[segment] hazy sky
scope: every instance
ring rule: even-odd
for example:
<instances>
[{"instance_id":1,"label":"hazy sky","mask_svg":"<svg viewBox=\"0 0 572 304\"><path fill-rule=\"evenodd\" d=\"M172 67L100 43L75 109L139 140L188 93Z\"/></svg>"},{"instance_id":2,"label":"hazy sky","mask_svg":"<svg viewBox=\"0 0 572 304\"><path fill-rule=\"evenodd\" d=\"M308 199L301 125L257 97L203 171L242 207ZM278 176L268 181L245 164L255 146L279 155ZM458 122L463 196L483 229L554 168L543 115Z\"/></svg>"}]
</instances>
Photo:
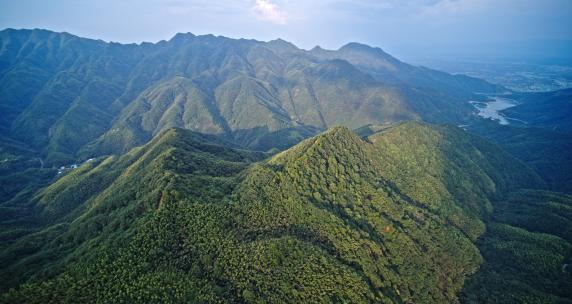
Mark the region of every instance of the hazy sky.
<instances>
[{"instance_id":1,"label":"hazy sky","mask_svg":"<svg viewBox=\"0 0 572 304\"><path fill-rule=\"evenodd\" d=\"M363 42L396 52L416 50L421 53L447 49L469 50L479 44L492 42L545 39L572 40L572 0L341 0L323 0L311 1L289 0L76 0L0 0L0 28L44 28L109 41L127 42L156 41L171 38L176 32L209 33L237 38L252 38L260 40L271 40L279 37L292 42L303 48L310 48L317 44L327 48L336 48L350 41Z\"/></svg>"}]
</instances>

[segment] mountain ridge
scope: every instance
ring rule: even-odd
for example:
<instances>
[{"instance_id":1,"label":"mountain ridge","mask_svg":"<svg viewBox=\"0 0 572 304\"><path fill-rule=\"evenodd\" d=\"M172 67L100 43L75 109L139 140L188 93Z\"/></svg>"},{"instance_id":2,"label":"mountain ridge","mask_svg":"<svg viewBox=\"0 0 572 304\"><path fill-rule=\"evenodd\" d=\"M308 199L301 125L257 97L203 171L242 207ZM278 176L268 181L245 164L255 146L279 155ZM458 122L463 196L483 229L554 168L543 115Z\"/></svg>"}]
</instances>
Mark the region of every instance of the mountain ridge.
<instances>
[{"instance_id":1,"label":"mountain ridge","mask_svg":"<svg viewBox=\"0 0 572 304\"><path fill-rule=\"evenodd\" d=\"M155 43L129 44L110 43L42 30L5 30L1 32L0 65L0 106L2 110L2 135L20 139L35 147L47 163L64 164L79 158L85 159L103 154L124 152L138 144L145 143L162 129L174 126L215 133L246 147L263 150L283 148L332 125L341 124L356 128L366 124L413 119L420 119L436 122L453 122L467 120L473 115L471 106L461 100L472 94L470 89L446 85L450 80L429 83L434 90L419 89L428 85L408 76L404 78L370 76L371 70L361 68L335 52L352 53L357 49L384 55L405 68L394 73L428 73L421 69L402 63L378 49L350 43L336 51L327 51L331 58L320 57L282 40L266 42L209 35L178 34L169 40ZM177 90L176 77L187 77L195 89L186 102L166 99L169 91ZM166 95L143 105L140 100L149 98L147 89L162 87ZM288 133L293 140L278 145L274 132ZM199 128L205 120L219 126L206 130ZM136 123L144 117L155 118ZM241 90L245 91L243 95L235 95ZM462 78L451 76L458 82ZM490 90L498 89L489 85Z\"/></svg>"}]
</instances>

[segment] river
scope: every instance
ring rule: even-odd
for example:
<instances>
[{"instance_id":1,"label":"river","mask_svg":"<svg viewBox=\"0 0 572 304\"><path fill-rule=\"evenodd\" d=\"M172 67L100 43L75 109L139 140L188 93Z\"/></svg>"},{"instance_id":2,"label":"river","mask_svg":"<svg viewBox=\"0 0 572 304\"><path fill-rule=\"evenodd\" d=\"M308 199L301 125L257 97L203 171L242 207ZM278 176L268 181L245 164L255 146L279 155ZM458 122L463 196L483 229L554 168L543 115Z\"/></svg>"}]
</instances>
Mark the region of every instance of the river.
<instances>
[{"instance_id":1,"label":"river","mask_svg":"<svg viewBox=\"0 0 572 304\"><path fill-rule=\"evenodd\" d=\"M490 96L491 100L482 102L483 101L473 101L469 102L478 110L478 115L484 118L488 119L492 119L498 121L502 125L509 125L509 119L501 114L500 111L517 105L518 104L515 100L503 97L495 96Z\"/></svg>"}]
</instances>

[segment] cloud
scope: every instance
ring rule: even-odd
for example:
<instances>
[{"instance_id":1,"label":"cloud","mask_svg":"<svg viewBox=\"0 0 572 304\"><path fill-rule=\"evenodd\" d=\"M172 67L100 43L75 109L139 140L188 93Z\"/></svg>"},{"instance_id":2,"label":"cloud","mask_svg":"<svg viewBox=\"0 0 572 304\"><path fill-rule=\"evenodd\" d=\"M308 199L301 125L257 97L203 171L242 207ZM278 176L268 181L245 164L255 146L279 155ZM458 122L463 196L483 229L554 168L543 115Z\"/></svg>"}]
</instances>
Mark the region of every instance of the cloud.
<instances>
[{"instance_id":1,"label":"cloud","mask_svg":"<svg viewBox=\"0 0 572 304\"><path fill-rule=\"evenodd\" d=\"M271 22L277 24L283 25L287 23L288 17L286 13L280 9L277 5L273 3L268 0L256 0L256 2L252 9L259 19L265 21Z\"/></svg>"}]
</instances>

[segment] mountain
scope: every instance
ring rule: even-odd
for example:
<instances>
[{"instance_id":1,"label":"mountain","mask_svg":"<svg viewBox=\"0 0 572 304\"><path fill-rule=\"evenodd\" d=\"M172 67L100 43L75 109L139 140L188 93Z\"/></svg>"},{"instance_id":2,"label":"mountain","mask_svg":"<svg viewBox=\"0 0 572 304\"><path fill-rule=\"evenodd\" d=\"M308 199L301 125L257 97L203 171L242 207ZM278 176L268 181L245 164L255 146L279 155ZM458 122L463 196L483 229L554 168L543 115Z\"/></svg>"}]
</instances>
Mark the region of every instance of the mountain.
<instances>
[{"instance_id":1,"label":"mountain","mask_svg":"<svg viewBox=\"0 0 572 304\"><path fill-rule=\"evenodd\" d=\"M405 120L460 123L472 117L474 109L464 101L478 98L473 92L497 92L503 89L478 79L451 75L405 64L378 49L356 44L349 44L336 51L304 51L283 40L264 42L207 35L178 34L168 41L126 45L82 38L65 33L57 33L44 30L6 30L0 31L0 136L23 143L40 155L47 165L64 165L102 155L122 153L147 142L167 128L178 127L220 136L229 141L257 150L283 149L336 124L356 128L367 124L388 123Z\"/></svg>"},{"instance_id":2,"label":"mountain","mask_svg":"<svg viewBox=\"0 0 572 304\"><path fill-rule=\"evenodd\" d=\"M327 302L456 303L467 278L478 271L483 259L475 242L485 231L491 217L496 215L497 202L515 200L507 195L522 188L544 188L543 183L535 173L504 151L458 128L409 122L378 129L371 125L367 136L361 137L344 127L335 127L275 155L243 150L217 137L180 129L170 129L159 134L151 142L120 157L114 156L92 160L66 173L48 186L36 192L30 205L20 206L38 226L35 231L21 233L19 219L2 219L1 284L3 291L13 287L2 296L3 302L152 302L156 301L199 302ZM541 230L527 226L531 230L567 236L556 230ZM551 261L561 263L566 257L554 256Z\"/></svg>"},{"instance_id":3,"label":"mountain","mask_svg":"<svg viewBox=\"0 0 572 304\"><path fill-rule=\"evenodd\" d=\"M60 159L59 164L72 161L70 155L80 146L87 143L97 134L105 131L118 111L110 106L124 90L129 73L129 69L137 62L139 49L132 46L123 46L85 39L64 33L58 33L42 30L9 30L0 31L0 104L2 116L0 129L3 135L25 143L45 157L51 154L53 159Z\"/></svg>"},{"instance_id":4,"label":"mountain","mask_svg":"<svg viewBox=\"0 0 572 304\"><path fill-rule=\"evenodd\" d=\"M76 169L63 174L48 186L37 191L30 201L14 201L2 204L2 208L17 209L19 216L3 218L2 225L5 229L2 234L2 286L16 279L26 278L41 271L46 272L51 268L56 268L74 255L85 254L95 254L92 247L97 240L114 241L113 237L124 240L137 230L136 220L140 220L148 209L156 210L160 205L163 196L174 194L192 197L205 203L219 201L233 186L236 175L252 161L262 159L265 154L232 149L215 137L177 129L166 132L145 146L135 149L120 157L112 156L95 159L83 164ZM62 259L55 262L56 256Z\"/></svg>"},{"instance_id":5,"label":"mountain","mask_svg":"<svg viewBox=\"0 0 572 304\"><path fill-rule=\"evenodd\" d=\"M511 92L521 103L503 113L517 119L506 127L478 117L468 100L481 100L488 94L506 93L506 89L481 80L409 65L374 47L351 42L337 50L303 50L282 39L266 42L204 35L178 34L168 41L124 45L46 30L0 30L0 258L0 303L156 302L245 303L571 303L572 225L571 137L567 117L569 91L532 94Z\"/></svg>"},{"instance_id":6,"label":"mountain","mask_svg":"<svg viewBox=\"0 0 572 304\"><path fill-rule=\"evenodd\" d=\"M341 48L337 51L329 51L317 47L311 50L311 54L320 58L331 59L341 59L349 62L361 70L371 75L380 81L396 85L403 85L408 86L425 91L430 91L452 97L458 102L463 102L475 97L474 92L486 92L490 93L507 91L503 87L491 84L482 80L462 75L453 75L439 71L423 67L418 67L402 62L388 54L381 49L358 43L349 43Z\"/></svg>"}]
</instances>

